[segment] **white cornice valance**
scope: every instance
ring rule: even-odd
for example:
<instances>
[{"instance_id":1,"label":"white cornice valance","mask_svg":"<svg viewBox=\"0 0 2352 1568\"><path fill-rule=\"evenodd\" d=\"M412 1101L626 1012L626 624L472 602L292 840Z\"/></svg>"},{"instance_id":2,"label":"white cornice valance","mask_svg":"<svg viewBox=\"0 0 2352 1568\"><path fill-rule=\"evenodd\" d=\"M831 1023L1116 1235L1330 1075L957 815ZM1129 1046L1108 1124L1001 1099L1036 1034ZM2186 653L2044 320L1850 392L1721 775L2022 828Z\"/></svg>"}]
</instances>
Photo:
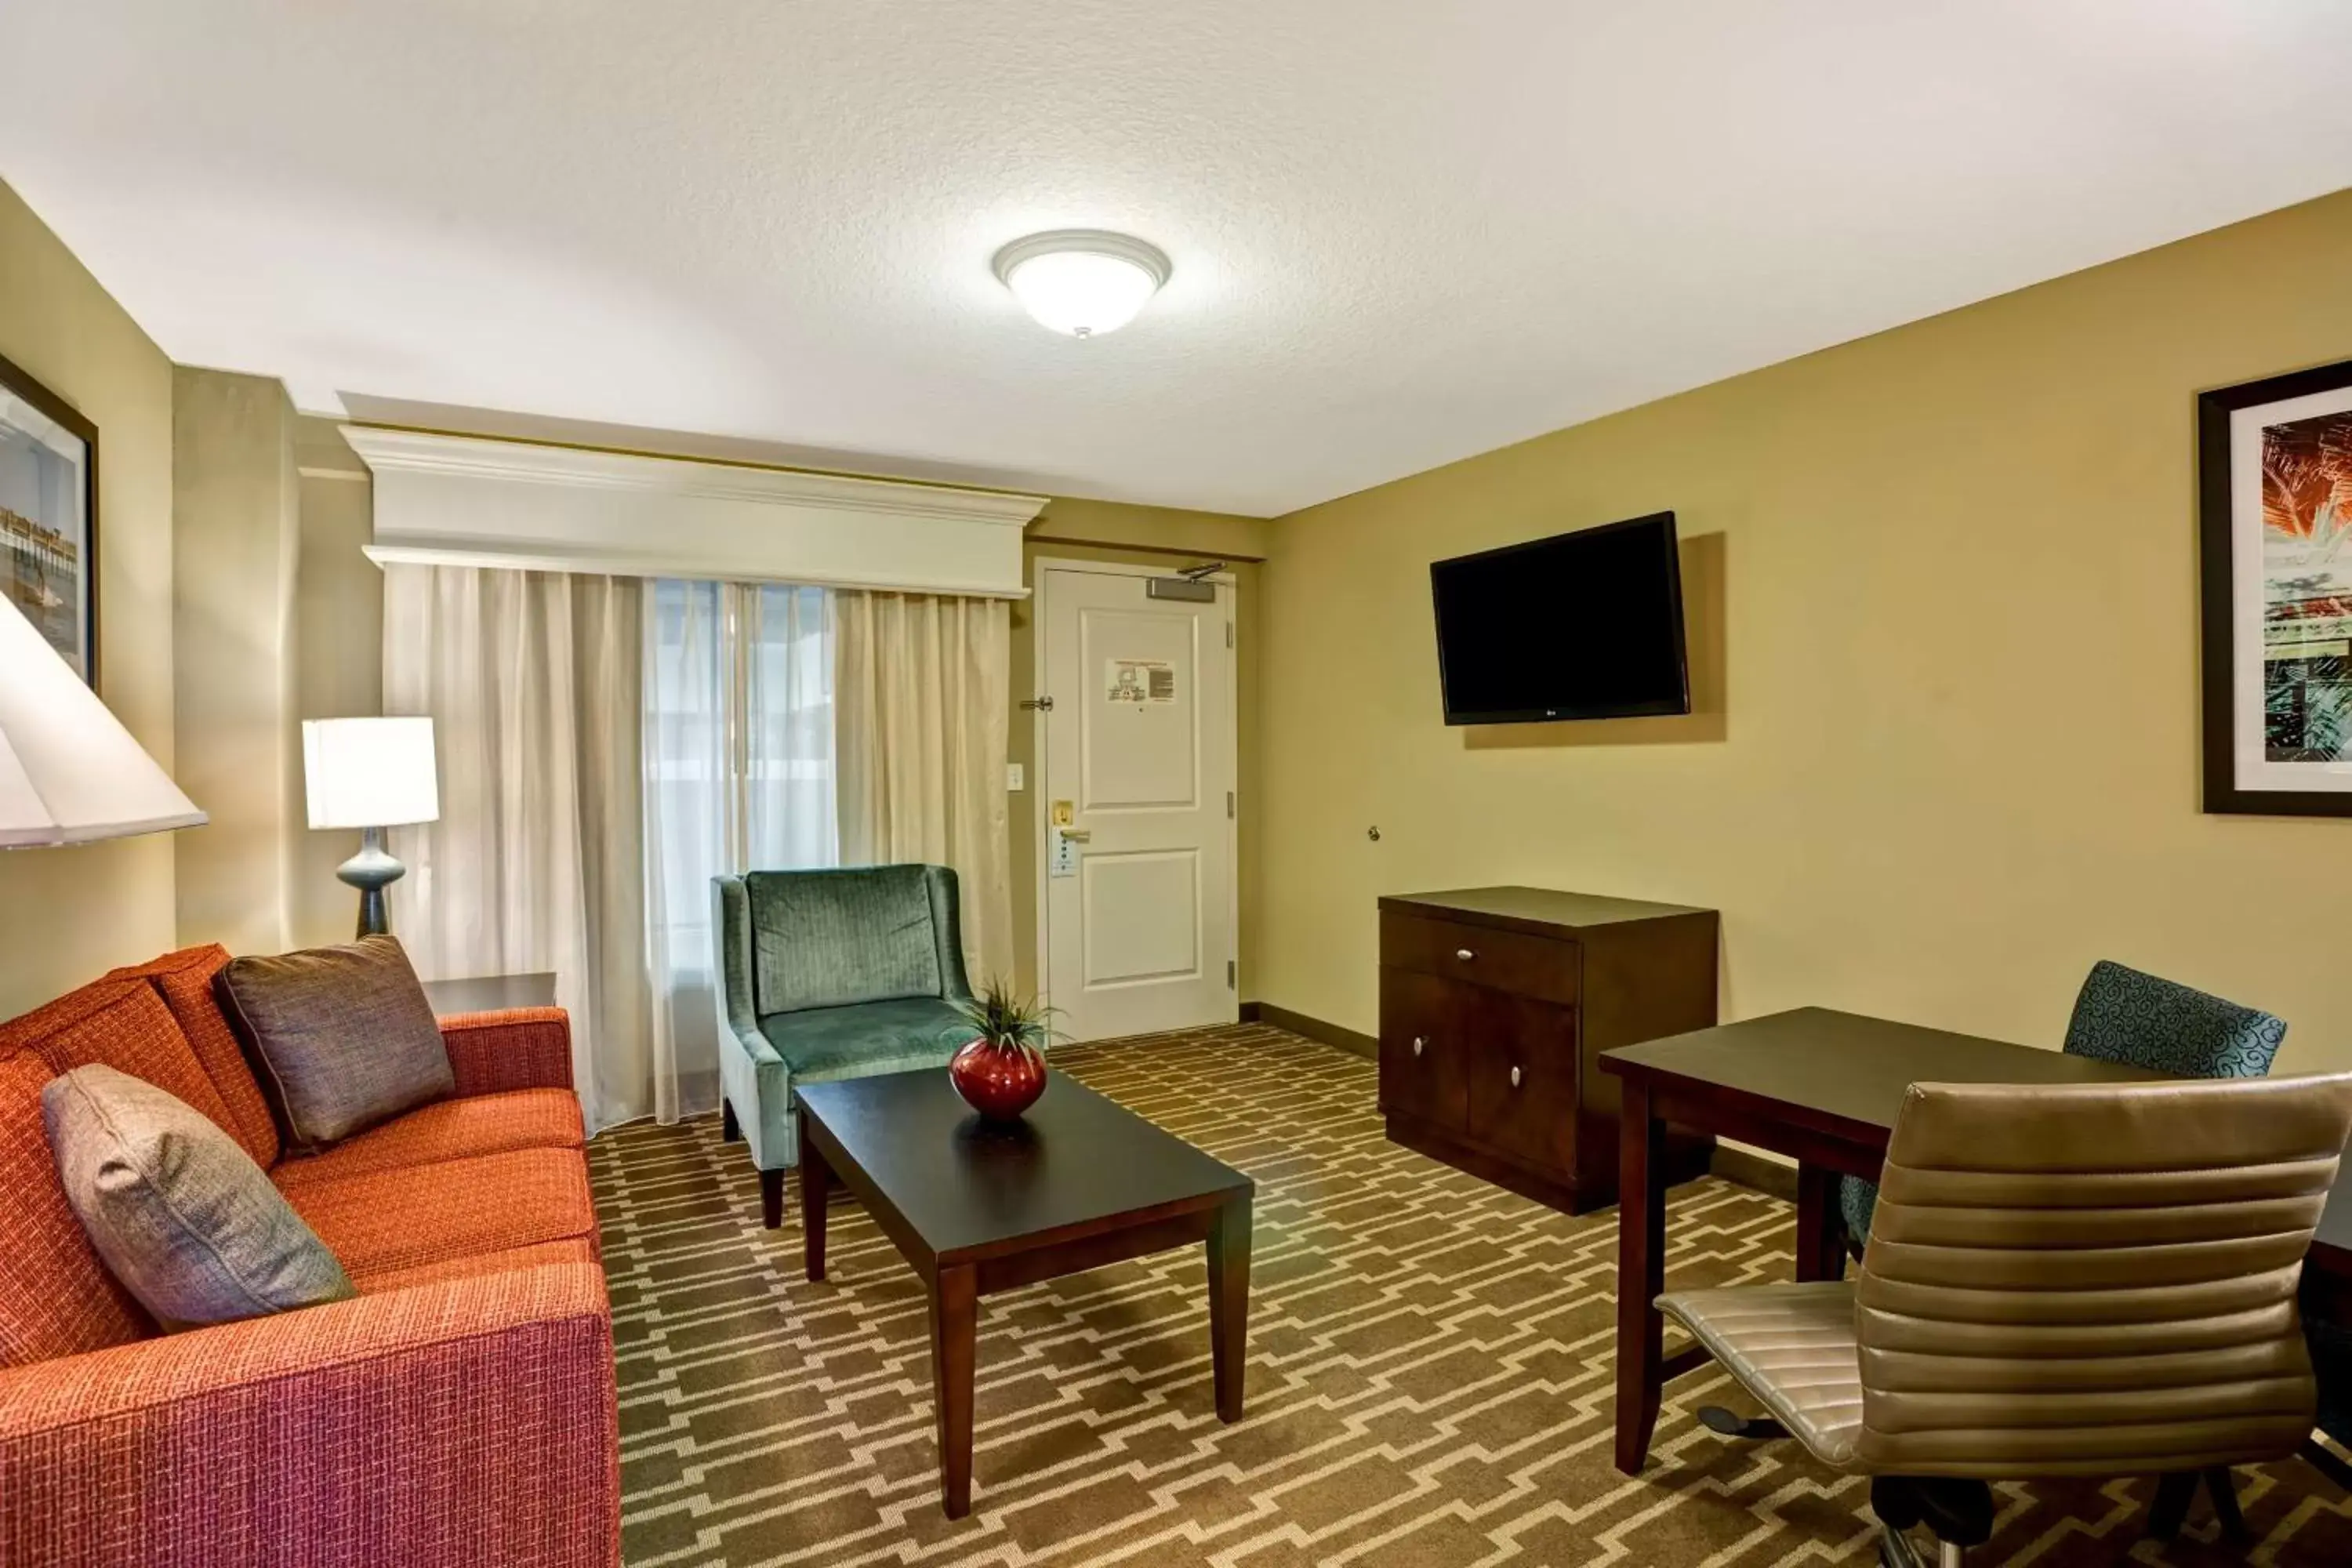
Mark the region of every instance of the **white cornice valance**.
<instances>
[{"instance_id":1,"label":"white cornice valance","mask_svg":"<svg viewBox=\"0 0 2352 1568\"><path fill-rule=\"evenodd\" d=\"M365 426L344 426L343 435L374 475L373 542L365 552L380 564L400 563L804 584L1008 598L1026 596L1021 537L1047 498Z\"/></svg>"}]
</instances>

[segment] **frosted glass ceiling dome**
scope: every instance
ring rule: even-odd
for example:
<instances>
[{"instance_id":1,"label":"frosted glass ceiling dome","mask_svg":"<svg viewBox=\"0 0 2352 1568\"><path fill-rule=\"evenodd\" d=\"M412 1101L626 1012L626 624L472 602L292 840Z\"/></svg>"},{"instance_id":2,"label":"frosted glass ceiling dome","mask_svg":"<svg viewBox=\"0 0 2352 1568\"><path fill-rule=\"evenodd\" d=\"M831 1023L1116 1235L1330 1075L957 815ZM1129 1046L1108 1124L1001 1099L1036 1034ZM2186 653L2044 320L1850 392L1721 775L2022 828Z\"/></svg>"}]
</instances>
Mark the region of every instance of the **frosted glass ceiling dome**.
<instances>
[{"instance_id":1,"label":"frosted glass ceiling dome","mask_svg":"<svg viewBox=\"0 0 2352 1568\"><path fill-rule=\"evenodd\" d=\"M1131 237L1100 230L1063 230L1034 235L1011 243L997 253L992 266L997 276L1035 321L1051 330L1083 339L1117 331L1132 320L1171 274L1168 257L1157 247Z\"/></svg>"}]
</instances>

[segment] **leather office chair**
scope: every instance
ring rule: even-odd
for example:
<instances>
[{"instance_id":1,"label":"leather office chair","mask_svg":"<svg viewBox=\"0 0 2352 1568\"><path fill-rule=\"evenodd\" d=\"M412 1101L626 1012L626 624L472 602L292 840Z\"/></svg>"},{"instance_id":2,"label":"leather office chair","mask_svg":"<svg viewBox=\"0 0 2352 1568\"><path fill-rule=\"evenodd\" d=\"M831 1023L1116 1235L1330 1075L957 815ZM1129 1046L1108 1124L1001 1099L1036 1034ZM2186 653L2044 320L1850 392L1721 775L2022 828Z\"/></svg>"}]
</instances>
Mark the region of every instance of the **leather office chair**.
<instances>
[{"instance_id":1,"label":"leather office chair","mask_svg":"<svg viewBox=\"0 0 2352 1568\"><path fill-rule=\"evenodd\" d=\"M2274 1016L2104 959L2094 965L2076 998L2063 1045L2066 1053L2119 1062L2184 1079L2259 1078L2266 1075L2285 1035L2287 1024ZM1868 1237L1877 1185L1849 1175L1840 1182L1839 1203L1852 1252L1858 1258Z\"/></svg>"},{"instance_id":2,"label":"leather office chair","mask_svg":"<svg viewBox=\"0 0 2352 1568\"><path fill-rule=\"evenodd\" d=\"M2300 1269L2352 1125L2352 1076L2058 1087L1914 1085L1893 1131L1875 1225L1856 1280L1667 1293L1658 1301L1769 1411L1764 1436L1783 1428L1831 1468L1870 1476L1885 1563L1907 1568L1917 1562L1905 1532L1924 1522L1936 1533L1945 1568L1991 1534L1990 1479L2136 1475L2162 1477L2153 1528L2168 1534L2204 1479L2225 1526L2238 1527L2227 1467L2291 1456L2313 1428L2315 1385L2295 1305Z\"/></svg>"}]
</instances>

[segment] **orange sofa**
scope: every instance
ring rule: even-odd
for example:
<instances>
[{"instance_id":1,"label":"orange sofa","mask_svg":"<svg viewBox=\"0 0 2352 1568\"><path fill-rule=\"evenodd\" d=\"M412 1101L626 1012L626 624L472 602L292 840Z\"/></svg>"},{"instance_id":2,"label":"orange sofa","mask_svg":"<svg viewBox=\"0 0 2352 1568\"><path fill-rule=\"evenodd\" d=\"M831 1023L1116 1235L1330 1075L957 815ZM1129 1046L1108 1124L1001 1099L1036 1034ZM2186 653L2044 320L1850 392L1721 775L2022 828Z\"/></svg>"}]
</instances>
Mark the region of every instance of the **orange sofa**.
<instances>
[{"instance_id":1,"label":"orange sofa","mask_svg":"<svg viewBox=\"0 0 2352 1568\"><path fill-rule=\"evenodd\" d=\"M609 1567L619 1559L617 1425L611 1324L563 1012L540 1008L443 1019L457 1092L311 1157L286 1159L261 1091L212 995L211 979L229 955L213 946L120 971L0 1027L0 1563L173 1564L178 1568L258 1564ZM356 1300L164 1336L109 1275L65 1201L40 1120L40 1088L59 1071L100 1061L160 1086L214 1119L248 1151L343 1264L361 1292Z\"/></svg>"}]
</instances>

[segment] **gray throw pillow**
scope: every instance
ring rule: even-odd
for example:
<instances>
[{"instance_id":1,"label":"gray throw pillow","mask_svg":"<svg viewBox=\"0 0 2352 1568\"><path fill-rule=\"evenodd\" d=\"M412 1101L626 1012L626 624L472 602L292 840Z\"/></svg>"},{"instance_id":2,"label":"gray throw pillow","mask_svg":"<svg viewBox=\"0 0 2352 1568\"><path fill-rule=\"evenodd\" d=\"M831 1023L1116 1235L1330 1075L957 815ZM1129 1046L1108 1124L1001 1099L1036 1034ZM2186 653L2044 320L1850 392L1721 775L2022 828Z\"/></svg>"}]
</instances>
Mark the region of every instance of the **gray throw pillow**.
<instances>
[{"instance_id":1,"label":"gray throw pillow","mask_svg":"<svg viewBox=\"0 0 2352 1568\"><path fill-rule=\"evenodd\" d=\"M353 1285L338 1261L232 1137L175 1096L111 1068L93 1063L51 1080L42 1091L43 1121L68 1199L98 1253L125 1289L167 1330L237 1321L354 1296Z\"/></svg>"},{"instance_id":2,"label":"gray throw pillow","mask_svg":"<svg viewBox=\"0 0 2352 1568\"><path fill-rule=\"evenodd\" d=\"M291 1152L312 1152L417 1106L454 1094L455 1078L434 1011L401 945L391 936L371 936L352 944L231 961L214 978L215 996L246 1049Z\"/></svg>"}]
</instances>

